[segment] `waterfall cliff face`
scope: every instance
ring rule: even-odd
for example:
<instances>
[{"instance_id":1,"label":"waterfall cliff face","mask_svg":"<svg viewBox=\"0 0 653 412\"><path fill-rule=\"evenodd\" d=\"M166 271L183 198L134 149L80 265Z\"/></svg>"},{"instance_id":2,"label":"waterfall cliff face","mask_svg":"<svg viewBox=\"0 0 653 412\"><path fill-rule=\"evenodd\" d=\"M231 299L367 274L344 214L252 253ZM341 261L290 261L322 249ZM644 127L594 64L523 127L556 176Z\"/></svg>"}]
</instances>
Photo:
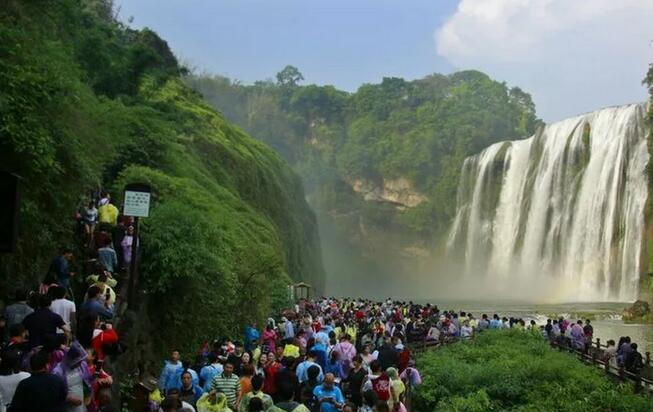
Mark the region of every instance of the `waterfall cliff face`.
<instances>
[{"instance_id":1,"label":"waterfall cliff face","mask_svg":"<svg viewBox=\"0 0 653 412\"><path fill-rule=\"evenodd\" d=\"M551 301L631 301L637 298L644 225L644 208L647 196L647 180L645 171L648 160L645 123L646 105L637 104L608 108L545 126L533 136L525 140L502 142L492 145L479 154L465 160L458 195L457 212L447 244L449 255L457 254L464 260L467 277L482 277L492 283L502 284L506 295L515 298L527 296L512 296L510 284L519 283L531 287L527 297Z\"/></svg>"}]
</instances>

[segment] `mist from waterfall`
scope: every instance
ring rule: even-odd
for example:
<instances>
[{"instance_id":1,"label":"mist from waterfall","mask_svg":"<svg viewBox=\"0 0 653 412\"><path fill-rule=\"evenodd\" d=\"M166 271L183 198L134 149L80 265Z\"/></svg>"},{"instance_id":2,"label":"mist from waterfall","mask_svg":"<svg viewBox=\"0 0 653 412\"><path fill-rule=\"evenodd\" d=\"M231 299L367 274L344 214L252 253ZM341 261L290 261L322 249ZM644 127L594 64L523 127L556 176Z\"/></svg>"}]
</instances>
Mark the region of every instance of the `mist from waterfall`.
<instances>
[{"instance_id":1,"label":"mist from waterfall","mask_svg":"<svg viewBox=\"0 0 653 412\"><path fill-rule=\"evenodd\" d=\"M525 140L498 142L464 161L458 194L456 215L447 244L448 255L462 258L467 282L476 280L493 295L509 298L551 302L570 301L631 301L637 298L644 227L644 209L647 197L647 181L645 170L649 158L646 139L646 104L635 104L626 106L608 108L545 126L533 136Z\"/></svg>"}]
</instances>

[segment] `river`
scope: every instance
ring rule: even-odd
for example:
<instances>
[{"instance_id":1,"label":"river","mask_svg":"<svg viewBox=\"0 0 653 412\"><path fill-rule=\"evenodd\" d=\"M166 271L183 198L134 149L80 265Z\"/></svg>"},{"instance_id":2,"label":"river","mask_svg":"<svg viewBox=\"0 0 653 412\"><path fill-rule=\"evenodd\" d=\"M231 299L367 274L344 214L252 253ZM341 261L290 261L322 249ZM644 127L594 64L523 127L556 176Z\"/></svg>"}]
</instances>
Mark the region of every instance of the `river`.
<instances>
[{"instance_id":1,"label":"river","mask_svg":"<svg viewBox=\"0 0 653 412\"><path fill-rule=\"evenodd\" d=\"M555 316L563 316L573 320L589 318L594 328L594 338L600 338L603 344L609 339L617 340L622 336L630 336L633 342L637 343L642 353L649 351L653 354L653 323L638 323L624 322L621 316L622 310L631 305L627 303L576 303L554 304L537 304L521 302L514 302L445 300L439 299L432 301L442 310L462 310L473 313L475 317L480 317L484 312L490 316L495 313L501 316L522 318L528 322L532 319L539 324L545 324L547 318Z\"/></svg>"}]
</instances>

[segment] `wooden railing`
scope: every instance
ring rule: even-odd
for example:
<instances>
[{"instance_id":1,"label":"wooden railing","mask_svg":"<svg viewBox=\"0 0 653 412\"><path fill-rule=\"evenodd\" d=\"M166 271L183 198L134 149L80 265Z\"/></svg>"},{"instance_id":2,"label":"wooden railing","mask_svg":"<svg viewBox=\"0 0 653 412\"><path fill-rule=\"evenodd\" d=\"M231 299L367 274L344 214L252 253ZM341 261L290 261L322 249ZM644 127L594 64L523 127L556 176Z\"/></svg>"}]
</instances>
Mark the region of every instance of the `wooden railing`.
<instances>
[{"instance_id":1,"label":"wooden railing","mask_svg":"<svg viewBox=\"0 0 653 412\"><path fill-rule=\"evenodd\" d=\"M607 374L624 382L628 380L632 381L635 386L634 388L635 392L641 392L643 389L649 392L653 391L653 368L651 364L650 352L645 352L643 369L636 373L631 372L622 367L615 367L610 365L610 362L605 360L605 350L608 346L601 343L601 341L598 337L594 342L589 345L585 350L578 349L569 344L569 340L564 340L563 342L551 341L551 346L557 348L562 351L565 350L577 355L580 360L584 362L604 369Z\"/></svg>"}]
</instances>

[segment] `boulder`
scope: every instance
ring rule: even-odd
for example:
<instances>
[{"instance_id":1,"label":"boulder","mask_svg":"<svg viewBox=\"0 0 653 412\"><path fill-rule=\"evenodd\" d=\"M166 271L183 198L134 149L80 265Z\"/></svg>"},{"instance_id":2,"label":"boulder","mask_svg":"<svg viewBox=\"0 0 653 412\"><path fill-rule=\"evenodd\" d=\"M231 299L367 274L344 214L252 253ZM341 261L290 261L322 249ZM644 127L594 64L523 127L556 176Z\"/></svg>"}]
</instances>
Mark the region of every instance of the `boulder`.
<instances>
[{"instance_id":1,"label":"boulder","mask_svg":"<svg viewBox=\"0 0 653 412\"><path fill-rule=\"evenodd\" d=\"M631 307L624 309L623 314L623 319L628 321L639 320L648 320L651 313L650 306L648 302L641 300L637 300Z\"/></svg>"}]
</instances>

